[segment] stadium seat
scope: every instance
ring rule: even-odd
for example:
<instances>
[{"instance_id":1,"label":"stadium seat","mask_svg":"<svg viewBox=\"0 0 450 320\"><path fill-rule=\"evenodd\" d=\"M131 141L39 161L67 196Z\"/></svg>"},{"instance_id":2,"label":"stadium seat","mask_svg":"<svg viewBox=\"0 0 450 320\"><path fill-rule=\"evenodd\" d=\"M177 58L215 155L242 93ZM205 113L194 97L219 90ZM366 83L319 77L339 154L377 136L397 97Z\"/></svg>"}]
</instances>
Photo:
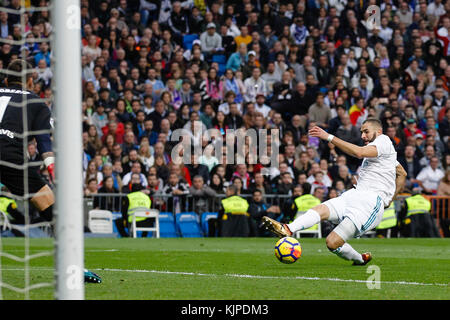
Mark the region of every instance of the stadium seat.
<instances>
[{"instance_id":1,"label":"stadium seat","mask_svg":"<svg viewBox=\"0 0 450 320\"><path fill-rule=\"evenodd\" d=\"M188 34L183 36L183 46L185 50L191 50L194 39L195 40L199 39L199 36L196 34Z\"/></svg>"},{"instance_id":2,"label":"stadium seat","mask_svg":"<svg viewBox=\"0 0 450 320\"><path fill-rule=\"evenodd\" d=\"M137 237L137 232L140 231L154 231L157 239L158 238L160 237L159 218L159 210L154 209L142 208L136 208L132 217L133 217L132 222L130 226L132 236L135 238ZM151 218L155 218L155 222L153 227L140 227L136 225L136 217Z\"/></svg>"},{"instance_id":3,"label":"stadium seat","mask_svg":"<svg viewBox=\"0 0 450 320\"><path fill-rule=\"evenodd\" d=\"M199 221L198 215L194 212L184 212L180 213L177 213L175 218L176 220L176 225L182 237L203 237L203 233L202 233Z\"/></svg>"},{"instance_id":4,"label":"stadium seat","mask_svg":"<svg viewBox=\"0 0 450 320\"><path fill-rule=\"evenodd\" d=\"M216 212L204 212L201 216L201 227L203 232L205 236L208 236L209 232L208 220L212 218L218 218L218 213Z\"/></svg>"},{"instance_id":5,"label":"stadium seat","mask_svg":"<svg viewBox=\"0 0 450 320\"><path fill-rule=\"evenodd\" d=\"M105 210L90 210L88 217L88 227L92 233L113 234L113 216L111 211Z\"/></svg>"},{"instance_id":6,"label":"stadium seat","mask_svg":"<svg viewBox=\"0 0 450 320\"><path fill-rule=\"evenodd\" d=\"M219 54L215 55L213 55L212 58L212 62L216 62L220 65L221 64L226 65L227 60L225 55Z\"/></svg>"},{"instance_id":7,"label":"stadium seat","mask_svg":"<svg viewBox=\"0 0 450 320\"><path fill-rule=\"evenodd\" d=\"M176 229L175 220L172 212L160 212L159 217L160 237L163 238L171 238L178 237L178 234Z\"/></svg>"}]
</instances>

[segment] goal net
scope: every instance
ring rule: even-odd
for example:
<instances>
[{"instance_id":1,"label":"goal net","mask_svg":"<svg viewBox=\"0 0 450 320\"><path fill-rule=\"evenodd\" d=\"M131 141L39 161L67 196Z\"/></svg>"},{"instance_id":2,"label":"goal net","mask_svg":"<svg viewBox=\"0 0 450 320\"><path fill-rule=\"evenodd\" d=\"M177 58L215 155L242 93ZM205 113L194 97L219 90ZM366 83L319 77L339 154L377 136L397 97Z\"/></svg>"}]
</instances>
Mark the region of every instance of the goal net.
<instances>
[{"instance_id":1,"label":"goal net","mask_svg":"<svg viewBox=\"0 0 450 320\"><path fill-rule=\"evenodd\" d=\"M19 0L2 0L0 4L0 133L8 134L2 127L2 118L7 108L22 108L22 119L16 119L22 123L23 132L13 134L22 140L23 160L16 163L0 159L0 170L16 169L23 170L23 195L14 194L4 184L0 184L0 299L84 299L83 270L83 226L81 157L82 153L81 132L81 64L80 5L79 0L49 1ZM31 170L38 171L51 187L48 192L54 194L56 200L53 206L53 218L51 222L44 221L35 207L30 202L38 194L30 192L28 180ZM42 102L46 104L52 114L50 130L31 131L26 104ZM55 181L50 178L34 136L50 133L52 141L52 150L56 156L55 167ZM12 103L5 93L9 90L4 81L9 75L21 78L22 103ZM8 70L8 64L17 59L24 61L21 73ZM33 79L31 86L27 78L31 71Z\"/></svg>"}]
</instances>

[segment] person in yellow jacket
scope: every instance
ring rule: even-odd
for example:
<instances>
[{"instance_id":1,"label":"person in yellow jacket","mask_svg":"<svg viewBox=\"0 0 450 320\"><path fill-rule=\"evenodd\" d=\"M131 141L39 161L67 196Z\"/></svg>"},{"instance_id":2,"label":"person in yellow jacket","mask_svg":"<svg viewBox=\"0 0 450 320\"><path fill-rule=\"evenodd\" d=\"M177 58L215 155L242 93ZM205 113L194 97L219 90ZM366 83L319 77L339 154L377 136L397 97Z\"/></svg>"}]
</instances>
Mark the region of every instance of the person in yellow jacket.
<instances>
[{"instance_id":1,"label":"person in yellow jacket","mask_svg":"<svg viewBox=\"0 0 450 320\"><path fill-rule=\"evenodd\" d=\"M138 174L133 174L131 178L131 192L126 196L122 198L122 224L118 223L116 225L121 236L128 237L129 233L125 232L124 227L127 227L129 231L132 222L134 213L137 208L145 208L150 209L152 204L150 197L142 191L144 189L140 182L140 178ZM154 218L136 217L136 222L137 226L144 227L152 227L154 222ZM148 233L143 232L142 236L145 237Z\"/></svg>"},{"instance_id":2,"label":"person in yellow jacket","mask_svg":"<svg viewBox=\"0 0 450 320\"><path fill-rule=\"evenodd\" d=\"M0 211L3 212L7 219L10 224L22 225L25 224L25 219L23 215L18 209L17 204L15 200L8 197L2 195L1 197L0 195ZM12 227L11 231L15 236L19 237L23 237L24 235L23 233L18 230ZM1 212L0 215L4 215Z\"/></svg>"},{"instance_id":3,"label":"person in yellow jacket","mask_svg":"<svg viewBox=\"0 0 450 320\"><path fill-rule=\"evenodd\" d=\"M310 209L320 204L321 200L310 193L312 189L310 183L303 183L302 186L302 194L298 195L295 191L293 192L294 200L293 205L295 208L296 213L295 214L294 221L298 217L305 213ZM312 231L318 231L321 226L321 222L320 222L305 230Z\"/></svg>"},{"instance_id":4,"label":"person in yellow jacket","mask_svg":"<svg viewBox=\"0 0 450 320\"><path fill-rule=\"evenodd\" d=\"M431 215L431 201L426 198L421 194L414 191L410 197L406 198L401 213L403 235L409 237L440 237L436 224Z\"/></svg>"},{"instance_id":5,"label":"person in yellow jacket","mask_svg":"<svg viewBox=\"0 0 450 320\"><path fill-rule=\"evenodd\" d=\"M237 187L233 185L229 185L226 191L226 197L221 202L221 208L218 215L219 236L224 237L248 237L250 232L249 224L250 214L248 213L249 205L247 200L237 195Z\"/></svg>"},{"instance_id":6,"label":"person in yellow jacket","mask_svg":"<svg viewBox=\"0 0 450 320\"><path fill-rule=\"evenodd\" d=\"M390 206L386 208L384 210L382 219L380 223L376 228L376 233L379 238L396 236L398 234L397 221L397 216L394 202L391 202Z\"/></svg>"}]
</instances>

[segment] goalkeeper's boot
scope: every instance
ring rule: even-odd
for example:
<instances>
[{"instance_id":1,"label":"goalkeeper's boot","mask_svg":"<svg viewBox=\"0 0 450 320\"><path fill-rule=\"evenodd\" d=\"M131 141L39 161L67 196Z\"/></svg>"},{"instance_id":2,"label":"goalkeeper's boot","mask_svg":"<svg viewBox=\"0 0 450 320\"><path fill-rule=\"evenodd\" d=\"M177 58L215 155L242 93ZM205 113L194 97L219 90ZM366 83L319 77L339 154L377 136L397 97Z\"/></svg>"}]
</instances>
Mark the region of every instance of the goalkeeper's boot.
<instances>
[{"instance_id":1,"label":"goalkeeper's boot","mask_svg":"<svg viewBox=\"0 0 450 320\"><path fill-rule=\"evenodd\" d=\"M291 237L292 233L287 226L288 225L279 222L266 216L263 216L262 221L266 228L277 236L281 238L286 237Z\"/></svg>"},{"instance_id":2,"label":"goalkeeper's boot","mask_svg":"<svg viewBox=\"0 0 450 320\"><path fill-rule=\"evenodd\" d=\"M353 264L354 265L363 266L370 262L372 259L372 254L370 252L366 252L366 253L361 254L363 261L362 263L354 261Z\"/></svg>"},{"instance_id":3,"label":"goalkeeper's boot","mask_svg":"<svg viewBox=\"0 0 450 320\"><path fill-rule=\"evenodd\" d=\"M84 269L84 281L87 283L101 283L102 281L101 277L94 273L86 269Z\"/></svg>"}]
</instances>

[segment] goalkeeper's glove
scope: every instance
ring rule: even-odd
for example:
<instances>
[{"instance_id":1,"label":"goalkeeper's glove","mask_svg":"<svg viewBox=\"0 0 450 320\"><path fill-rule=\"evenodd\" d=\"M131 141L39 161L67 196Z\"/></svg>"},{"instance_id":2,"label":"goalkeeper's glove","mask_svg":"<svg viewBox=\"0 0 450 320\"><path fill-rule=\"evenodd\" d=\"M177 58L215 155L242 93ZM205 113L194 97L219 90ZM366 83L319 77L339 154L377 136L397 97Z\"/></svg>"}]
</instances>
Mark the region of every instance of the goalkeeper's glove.
<instances>
[{"instance_id":1,"label":"goalkeeper's glove","mask_svg":"<svg viewBox=\"0 0 450 320\"><path fill-rule=\"evenodd\" d=\"M55 166L55 157L48 157L44 159L44 163L50 176L51 182L54 183L55 179L54 164Z\"/></svg>"},{"instance_id":2,"label":"goalkeeper's glove","mask_svg":"<svg viewBox=\"0 0 450 320\"><path fill-rule=\"evenodd\" d=\"M87 283L101 283L102 281L101 277L94 273L86 269L84 269L84 281Z\"/></svg>"}]
</instances>

